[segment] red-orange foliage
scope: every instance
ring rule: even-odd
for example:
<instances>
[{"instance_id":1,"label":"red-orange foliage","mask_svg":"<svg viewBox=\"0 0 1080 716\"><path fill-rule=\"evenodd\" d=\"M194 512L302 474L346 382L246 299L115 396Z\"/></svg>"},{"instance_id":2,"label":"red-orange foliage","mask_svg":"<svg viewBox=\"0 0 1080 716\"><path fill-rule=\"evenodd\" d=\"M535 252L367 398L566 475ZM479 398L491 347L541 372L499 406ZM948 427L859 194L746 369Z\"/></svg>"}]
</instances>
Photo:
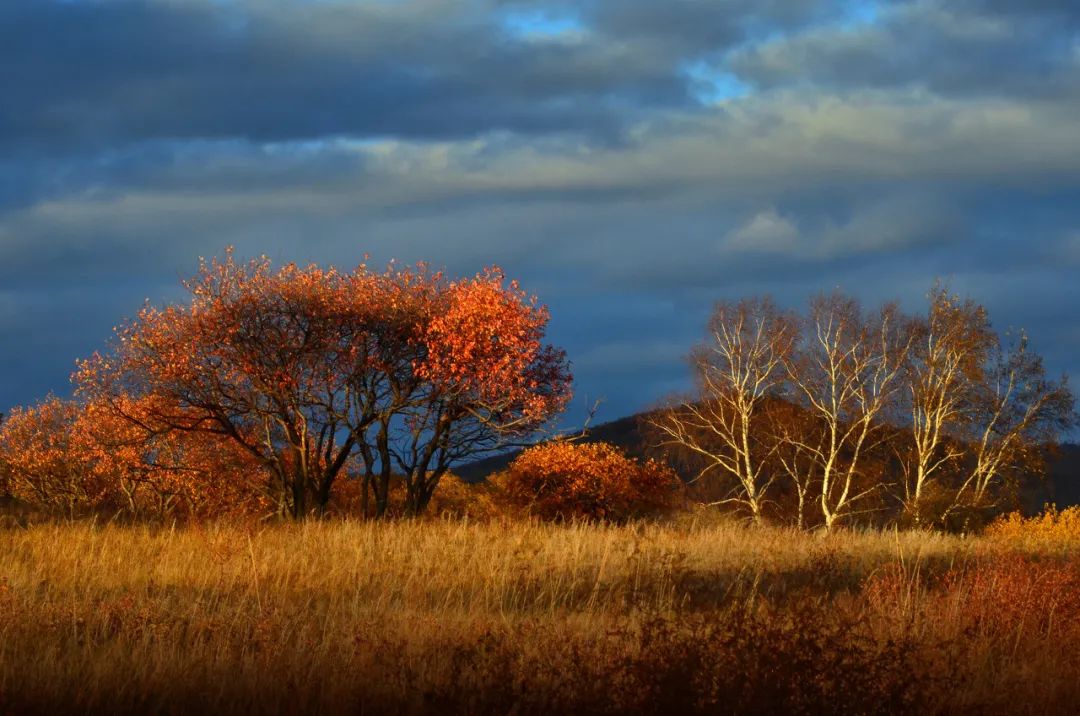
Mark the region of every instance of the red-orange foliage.
<instances>
[{"instance_id":1,"label":"red-orange foliage","mask_svg":"<svg viewBox=\"0 0 1080 716\"><path fill-rule=\"evenodd\" d=\"M508 424L534 424L550 417L553 402L560 405L568 397L567 388L568 375L563 352L542 343L549 316L547 310L524 292L515 280L504 286L504 275L497 269L489 269L471 279L452 283L448 286L439 311L425 327L426 356L417 368L417 376L430 381L441 391L464 397L480 419Z\"/></svg>"},{"instance_id":2,"label":"red-orange foliage","mask_svg":"<svg viewBox=\"0 0 1080 716\"><path fill-rule=\"evenodd\" d=\"M559 441L527 449L497 479L504 488L509 501L545 519L566 519L577 518L619 521L658 513L673 507L680 494L682 485L675 473L668 467L652 460L641 462L629 458L614 446L604 443L583 444Z\"/></svg>"},{"instance_id":3,"label":"red-orange foliage","mask_svg":"<svg viewBox=\"0 0 1080 716\"><path fill-rule=\"evenodd\" d=\"M0 426L0 450L9 494L21 500L70 514L81 508L99 505L110 492L100 473L85 459L91 440L85 430L76 428L80 415L79 406L51 396L34 407L13 409Z\"/></svg>"},{"instance_id":4,"label":"red-orange foliage","mask_svg":"<svg viewBox=\"0 0 1080 716\"><path fill-rule=\"evenodd\" d=\"M425 266L374 273L363 264L350 273L290 265L275 271L266 258L242 264L228 254L225 260L202 264L199 274L186 285L192 295L190 305L146 309L121 329L112 350L82 363L76 376L83 394L128 418L119 407L129 396L147 406L140 421L157 432L179 431L225 437L274 477L279 511L299 517L327 505L334 481L356 461L364 466L363 488L374 487L378 513L385 511L390 477L404 475L410 512L423 511L442 477L455 462L501 445L507 436L531 433L562 409L570 396L570 377L564 353L542 343L548 313L494 268L465 281L451 282Z\"/></svg>"},{"instance_id":5,"label":"red-orange foliage","mask_svg":"<svg viewBox=\"0 0 1080 716\"><path fill-rule=\"evenodd\" d=\"M17 408L0 427L0 449L10 495L30 504L71 515L85 511L102 509L132 514L182 518L214 516L261 509L260 492L266 479L259 466L221 437L196 433L156 432L138 419L147 412L147 406L127 399L121 406L108 406L98 403L83 404L51 397L31 408Z\"/></svg>"}]
</instances>

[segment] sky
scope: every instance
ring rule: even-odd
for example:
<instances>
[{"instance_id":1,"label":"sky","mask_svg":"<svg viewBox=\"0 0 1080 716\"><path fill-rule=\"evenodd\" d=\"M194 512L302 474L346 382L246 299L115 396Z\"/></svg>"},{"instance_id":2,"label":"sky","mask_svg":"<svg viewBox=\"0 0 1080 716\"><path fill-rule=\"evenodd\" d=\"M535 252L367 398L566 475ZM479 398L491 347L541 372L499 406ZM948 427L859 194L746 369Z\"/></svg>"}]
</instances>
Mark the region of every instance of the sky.
<instances>
[{"instance_id":1,"label":"sky","mask_svg":"<svg viewBox=\"0 0 1080 716\"><path fill-rule=\"evenodd\" d=\"M462 276L497 263L552 309L549 338L569 351L578 393L566 420L584 420L585 406L602 399L598 422L634 412L690 385L684 357L697 340L714 301L766 293L796 309L815 293L840 288L873 305L891 298L916 311L936 277L987 306L998 330L1026 329L1050 373L1080 377L1080 4L1073 0L574 0L1 0L0 22L0 409L69 391L74 361L106 346L117 323L150 303L184 300L179 280L194 273L198 260L235 245L238 255L352 268L368 253L371 263L424 260Z\"/></svg>"}]
</instances>

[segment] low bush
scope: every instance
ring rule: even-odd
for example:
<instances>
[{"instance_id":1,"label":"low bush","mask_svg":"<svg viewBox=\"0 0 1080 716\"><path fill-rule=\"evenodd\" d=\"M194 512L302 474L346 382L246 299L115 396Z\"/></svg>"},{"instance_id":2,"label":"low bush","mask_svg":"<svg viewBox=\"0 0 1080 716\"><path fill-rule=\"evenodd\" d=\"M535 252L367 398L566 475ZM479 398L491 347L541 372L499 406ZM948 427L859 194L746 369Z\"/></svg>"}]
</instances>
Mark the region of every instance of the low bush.
<instances>
[{"instance_id":1,"label":"low bush","mask_svg":"<svg viewBox=\"0 0 1080 716\"><path fill-rule=\"evenodd\" d=\"M1080 506L1071 507L1060 511L1053 505L1047 505L1041 514L1026 519L1018 512L1013 512L998 519L989 526L986 532L988 536L1002 540L1009 540L1025 542L1080 543Z\"/></svg>"},{"instance_id":2,"label":"low bush","mask_svg":"<svg viewBox=\"0 0 1080 716\"><path fill-rule=\"evenodd\" d=\"M546 520L588 519L618 522L640 517L654 516L671 510L682 500L682 482L670 468L654 460L640 461L629 458L616 447L605 443L580 444L558 441L527 449L495 480L510 505Z\"/></svg>"}]
</instances>

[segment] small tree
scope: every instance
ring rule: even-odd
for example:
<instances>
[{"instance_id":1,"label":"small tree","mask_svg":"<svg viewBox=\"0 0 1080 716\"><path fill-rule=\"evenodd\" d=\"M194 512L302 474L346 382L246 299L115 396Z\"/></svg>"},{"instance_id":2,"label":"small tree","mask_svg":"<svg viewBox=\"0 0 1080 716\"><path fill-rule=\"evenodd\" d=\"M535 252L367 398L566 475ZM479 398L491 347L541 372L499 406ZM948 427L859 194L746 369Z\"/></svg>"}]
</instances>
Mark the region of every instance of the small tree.
<instances>
[{"instance_id":1,"label":"small tree","mask_svg":"<svg viewBox=\"0 0 1080 716\"><path fill-rule=\"evenodd\" d=\"M769 402L766 412L767 422L761 429L768 431L769 438L775 446L769 468L784 479L794 497L793 517L790 521L799 529L804 529L815 522L810 513L813 500L820 497L820 488L817 461L820 454L819 447L824 444L826 426L814 413L791 401L781 398Z\"/></svg>"},{"instance_id":2,"label":"small tree","mask_svg":"<svg viewBox=\"0 0 1080 716\"><path fill-rule=\"evenodd\" d=\"M111 490L99 471L94 471L86 456L91 447L89 436L78 428L79 406L50 395L34 407L13 409L0 428L0 449L8 479L7 490L15 498L67 516L73 516L79 511L100 505L108 496Z\"/></svg>"},{"instance_id":3,"label":"small tree","mask_svg":"<svg viewBox=\"0 0 1080 716\"><path fill-rule=\"evenodd\" d=\"M503 487L507 498L511 503L545 519L563 520L576 518L618 521L655 514L669 509L676 503L682 484L671 469L653 460L638 462L627 457L614 446L604 443L583 444L559 441L527 449L495 480Z\"/></svg>"},{"instance_id":4,"label":"small tree","mask_svg":"<svg viewBox=\"0 0 1080 716\"><path fill-rule=\"evenodd\" d=\"M245 510L257 510L260 496L259 466L227 440L208 434L168 432L158 434L135 422L121 418L105 406L50 397L33 407L13 411L12 420L0 427L0 457L11 480L9 487L12 496L48 511L71 516L81 512L104 510L142 516L175 517L215 516ZM136 416L141 410L139 405L127 405L125 411Z\"/></svg>"}]
</instances>

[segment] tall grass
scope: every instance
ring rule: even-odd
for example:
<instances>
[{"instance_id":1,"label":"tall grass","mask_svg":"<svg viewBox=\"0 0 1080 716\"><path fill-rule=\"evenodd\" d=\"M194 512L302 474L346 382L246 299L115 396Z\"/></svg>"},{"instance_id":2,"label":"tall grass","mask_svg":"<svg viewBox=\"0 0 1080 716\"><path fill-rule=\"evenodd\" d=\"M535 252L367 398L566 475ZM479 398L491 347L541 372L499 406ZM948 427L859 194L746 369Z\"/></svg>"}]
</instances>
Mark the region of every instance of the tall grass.
<instances>
[{"instance_id":1,"label":"tall grass","mask_svg":"<svg viewBox=\"0 0 1080 716\"><path fill-rule=\"evenodd\" d=\"M212 526L175 529L84 524L42 525L0 531L0 712L182 713L506 712L919 712L1065 712L1080 696L1080 574L1075 560L1037 545L909 532L845 532L824 536L701 520L676 524L615 526L445 521L378 523L323 522L265 527Z\"/></svg>"}]
</instances>

